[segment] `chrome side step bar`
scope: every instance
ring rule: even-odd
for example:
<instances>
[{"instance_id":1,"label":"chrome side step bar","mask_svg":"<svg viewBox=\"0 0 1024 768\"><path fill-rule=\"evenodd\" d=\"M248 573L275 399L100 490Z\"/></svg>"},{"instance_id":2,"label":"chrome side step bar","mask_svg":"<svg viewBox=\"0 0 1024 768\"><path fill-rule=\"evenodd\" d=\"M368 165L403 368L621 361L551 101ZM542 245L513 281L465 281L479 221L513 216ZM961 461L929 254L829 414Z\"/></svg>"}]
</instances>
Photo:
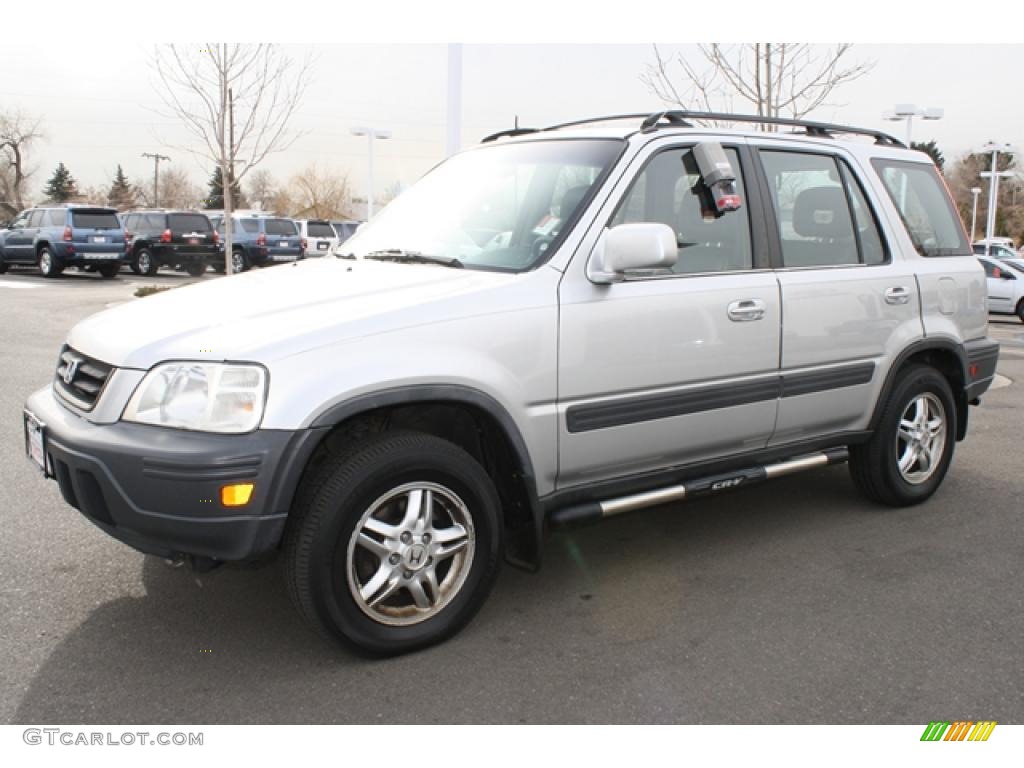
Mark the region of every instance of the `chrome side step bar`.
<instances>
[{"instance_id":1,"label":"chrome side step bar","mask_svg":"<svg viewBox=\"0 0 1024 768\"><path fill-rule=\"evenodd\" d=\"M845 463L849 457L848 448L836 448L766 465L758 465L726 473L717 474L662 488L612 499L575 505L555 510L550 514L549 521L553 527L565 527L589 523L619 514L647 507L694 498L791 474L818 467Z\"/></svg>"}]
</instances>

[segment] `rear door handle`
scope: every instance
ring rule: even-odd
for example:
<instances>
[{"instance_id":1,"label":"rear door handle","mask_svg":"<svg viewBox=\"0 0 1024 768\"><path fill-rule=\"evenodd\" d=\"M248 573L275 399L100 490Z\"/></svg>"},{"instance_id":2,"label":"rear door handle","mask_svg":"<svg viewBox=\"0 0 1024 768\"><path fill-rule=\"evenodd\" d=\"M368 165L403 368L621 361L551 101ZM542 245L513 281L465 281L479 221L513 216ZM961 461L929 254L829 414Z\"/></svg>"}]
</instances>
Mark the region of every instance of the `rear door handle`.
<instances>
[{"instance_id":1,"label":"rear door handle","mask_svg":"<svg viewBox=\"0 0 1024 768\"><path fill-rule=\"evenodd\" d=\"M730 319L735 322L746 322L759 320L763 318L765 314L765 302L759 299L746 299L732 302L728 305L727 312Z\"/></svg>"},{"instance_id":2,"label":"rear door handle","mask_svg":"<svg viewBox=\"0 0 1024 768\"><path fill-rule=\"evenodd\" d=\"M885 300L888 304L895 305L900 305L908 303L910 296L908 289L903 286L890 287L885 292Z\"/></svg>"}]
</instances>

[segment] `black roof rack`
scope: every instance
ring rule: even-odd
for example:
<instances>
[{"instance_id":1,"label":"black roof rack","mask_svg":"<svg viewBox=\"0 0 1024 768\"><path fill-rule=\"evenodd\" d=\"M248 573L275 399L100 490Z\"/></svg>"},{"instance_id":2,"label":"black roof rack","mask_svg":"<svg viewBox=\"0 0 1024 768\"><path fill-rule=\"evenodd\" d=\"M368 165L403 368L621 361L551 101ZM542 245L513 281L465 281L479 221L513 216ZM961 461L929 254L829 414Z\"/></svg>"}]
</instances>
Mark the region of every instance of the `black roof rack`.
<instances>
[{"instance_id":1,"label":"black roof rack","mask_svg":"<svg viewBox=\"0 0 1024 768\"><path fill-rule=\"evenodd\" d=\"M651 113L638 113L603 116L567 122L540 129L516 128L496 133L484 138L483 143L495 140L502 137L549 131L595 123L623 120L642 120L640 131L646 133L655 131L662 127L693 127L692 120L710 120L724 122L740 122L801 128L808 136L831 137L835 134L865 135L874 138L876 143L884 146L905 147L904 143L889 134L876 130L807 120L727 113L669 110Z\"/></svg>"}]
</instances>

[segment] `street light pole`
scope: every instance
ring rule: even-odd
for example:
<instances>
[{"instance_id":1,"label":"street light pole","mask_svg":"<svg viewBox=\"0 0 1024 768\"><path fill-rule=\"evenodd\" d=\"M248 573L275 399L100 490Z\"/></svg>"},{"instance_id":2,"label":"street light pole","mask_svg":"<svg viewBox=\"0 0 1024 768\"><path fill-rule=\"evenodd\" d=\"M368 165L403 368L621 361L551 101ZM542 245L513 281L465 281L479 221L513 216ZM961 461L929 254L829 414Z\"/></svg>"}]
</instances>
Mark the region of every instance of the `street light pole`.
<instances>
[{"instance_id":1,"label":"street light pole","mask_svg":"<svg viewBox=\"0 0 1024 768\"><path fill-rule=\"evenodd\" d=\"M903 120L906 124L906 146L910 147L912 140L912 121L914 117L919 117L925 120L941 120L944 115L944 109L934 107L920 108L913 104L896 104L893 110L884 114L883 119L897 121Z\"/></svg>"},{"instance_id":2,"label":"street light pole","mask_svg":"<svg viewBox=\"0 0 1024 768\"><path fill-rule=\"evenodd\" d=\"M368 175L367 186L368 190L367 197L367 220L371 219L373 215L374 195L374 139L389 139L392 135L389 130L377 129L369 127L355 127L351 129L352 135L359 136L366 136L368 140Z\"/></svg>"},{"instance_id":3,"label":"street light pole","mask_svg":"<svg viewBox=\"0 0 1024 768\"><path fill-rule=\"evenodd\" d=\"M982 191L981 187L974 187L970 190L973 199L972 206L971 240L972 244L976 239L976 225L978 202L978 198Z\"/></svg>"},{"instance_id":4,"label":"street light pole","mask_svg":"<svg viewBox=\"0 0 1024 768\"><path fill-rule=\"evenodd\" d=\"M1010 154L1010 144L999 144L995 142L989 142L983 147L987 151L991 151L992 157L991 171L979 174L982 178L986 177L990 180L986 229L986 239L985 254L990 255L991 241L995 234L996 214L998 199L998 188L999 178L1013 175L1011 171L998 172L998 156L1000 152Z\"/></svg>"},{"instance_id":5,"label":"street light pole","mask_svg":"<svg viewBox=\"0 0 1024 768\"><path fill-rule=\"evenodd\" d=\"M158 189L159 169L160 160L170 162L170 158L166 156L156 153L142 153L142 156L146 158L152 158L154 161L154 198L153 207L159 207Z\"/></svg>"}]
</instances>

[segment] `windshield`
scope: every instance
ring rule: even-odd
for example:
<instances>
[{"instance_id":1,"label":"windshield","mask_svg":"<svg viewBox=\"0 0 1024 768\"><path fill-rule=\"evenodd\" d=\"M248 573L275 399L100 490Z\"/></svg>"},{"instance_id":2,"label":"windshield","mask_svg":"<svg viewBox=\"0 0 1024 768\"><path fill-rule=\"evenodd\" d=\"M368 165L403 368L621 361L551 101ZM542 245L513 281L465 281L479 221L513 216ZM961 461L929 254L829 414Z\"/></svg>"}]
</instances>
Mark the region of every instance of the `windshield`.
<instances>
[{"instance_id":1,"label":"windshield","mask_svg":"<svg viewBox=\"0 0 1024 768\"><path fill-rule=\"evenodd\" d=\"M541 261L558 236L564 232L599 179L619 155L623 145L620 140L554 140L485 147L457 155L443 163L392 202L343 246L343 253L359 257L386 251L398 251L459 260L465 267L514 271L527 269Z\"/></svg>"}]
</instances>

